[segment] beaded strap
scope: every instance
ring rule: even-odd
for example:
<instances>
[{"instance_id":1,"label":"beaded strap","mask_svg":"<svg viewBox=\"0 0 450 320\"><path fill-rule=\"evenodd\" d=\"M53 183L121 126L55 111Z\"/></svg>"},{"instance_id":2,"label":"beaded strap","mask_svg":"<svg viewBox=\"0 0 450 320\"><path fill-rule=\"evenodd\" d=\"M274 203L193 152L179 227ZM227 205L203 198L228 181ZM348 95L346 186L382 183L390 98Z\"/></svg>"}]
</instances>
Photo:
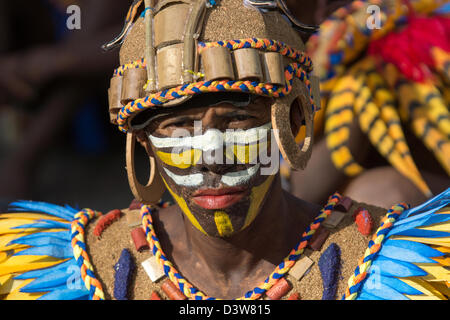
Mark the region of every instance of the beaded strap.
<instances>
[{"instance_id":1,"label":"beaded strap","mask_svg":"<svg viewBox=\"0 0 450 320\"><path fill-rule=\"evenodd\" d=\"M266 279L262 284L249 291L242 297L237 300L254 300L259 298L282 278L292 267L304 251L309 241L321 224L331 213L335 205L339 202L341 195L336 193L329 198L326 206L322 208L319 214L312 223L304 232L298 244L292 250L289 254L275 269ZM169 278L184 294L187 298L197 300L216 300L216 298L207 296L192 285L181 275L167 258L162 250L161 245L153 227L152 216L154 209L144 204L141 208L142 224L153 254L162 266L165 273Z\"/></svg>"},{"instance_id":2,"label":"beaded strap","mask_svg":"<svg viewBox=\"0 0 450 320\"><path fill-rule=\"evenodd\" d=\"M392 207L383 219L380 226L369 243L364 255L359 261L354 273L348 281L348 287L342 299L343 300L354 300L356 299L370 268L372 262L376 257L381 248L386 236L392 228L395 222L404 210L408 208L407 204L402 203Z\"/></svg>"},{"instance_id":3,"label":"beaded strap","mask_svg":"<svg viewBox=\"0 0 450 320\"><path fill-rule=\"evenodd\" d=\"M95 211L88 209L83 209L75 215L71 223L71 243L74 257L80 269L82 279L86 287L90 293L90 298L93 300L104 300L105 298L101 283L99 282L94 273L94 269L91 263L88 255L86 251L85 234L85 229L90 220L101 216L100 212Z\"/></svg>"},{"instance_id":4,"label":"beaded strap","mask_svg":"<svg viewBox=\"0 0 450 320\"><path fill-rule=\"evenodd\" d=\"M117 122L119 129L123 132L127 132L128 128L127 120L133 115L141 111L151 107L160 106L169 101L178 99L182 97L201 93L230 91L251 93L274 98L281 98L289 94L292 88L293 80L295 76L306 85L308 89L313 112L317 111L315 106L312 88L308 73L312 71L312 63L310 58L303 52L296 50L281 42L265 39L252 38L239 40L222 41L207 43L200 43L198 48L199 52L209 47L215 47L222 46L234 50L242 48L254 48L268 51L277 52L296 61L285 68L285 75L286 81L285 85L276 85L254 81L236 81L232 80L212 81L201 81L188 84L182 85L155 93L143 98L132 101L120 109L117 118ZM140 60L120 67L113 73L117 76L123 74L124 70L131 68L141 68L145 67L145 60Z\"/></svg>"}]
</instances>

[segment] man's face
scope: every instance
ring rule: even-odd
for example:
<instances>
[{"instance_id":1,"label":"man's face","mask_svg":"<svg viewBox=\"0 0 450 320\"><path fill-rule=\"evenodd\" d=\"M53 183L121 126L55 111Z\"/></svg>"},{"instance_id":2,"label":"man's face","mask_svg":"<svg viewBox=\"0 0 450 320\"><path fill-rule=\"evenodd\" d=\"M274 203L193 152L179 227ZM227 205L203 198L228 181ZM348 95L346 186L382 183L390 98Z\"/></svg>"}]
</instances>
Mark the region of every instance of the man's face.
<instances>
[{"instance_id":1,"label":"man's face","mask_svg":"<svg viewBox=\"0 0 450 320\"><path fill-rule=\"evenodd\" d=\"M278 170L279 155L275 141L271 144L270 98L255 98L246 107L228 102L224 102L214 106L201 106L178 110L152 118L145 129L160 172L168 189L184 213L195 227L209 236L228 237L246 228L255 218L260 211L266 195Z\"/></svg>"}]
</instances>

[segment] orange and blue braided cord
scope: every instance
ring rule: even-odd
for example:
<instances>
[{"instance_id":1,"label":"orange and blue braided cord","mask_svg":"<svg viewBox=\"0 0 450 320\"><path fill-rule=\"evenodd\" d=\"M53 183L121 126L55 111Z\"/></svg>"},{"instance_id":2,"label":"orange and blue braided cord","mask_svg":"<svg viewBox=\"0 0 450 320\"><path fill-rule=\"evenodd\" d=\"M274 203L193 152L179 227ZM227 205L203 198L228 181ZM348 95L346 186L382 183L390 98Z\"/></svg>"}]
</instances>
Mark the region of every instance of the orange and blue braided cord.
<instances>
[{"instance_id":1,"label":"orange and blue braided cord","mask_svg":"<svg viewBox=\"0 0 450 320\"><path fill-rule=\"evenodd\" d=\"M363 258L361 258L356 268L354 273L350 278L348 282L348 286L341 300L353 300L357 298L360 290L368 274L368 272L372 263L377 256L381 248L386 236L393 227L395 222L408 206L402 203L392 207L383 219L380 226L370 241L366 250Z\"/></svg>"},{"instance_id":2,"label":"orange and blue braided cord","mask_svg":"<svg viewBox=\"0 0 450 320\"><path fill-rule=\"evenodd\" d=\"M331 213L335 206L341 198L340 194L336 193L329 198L326 206L322 208L319 214L312 223L303 233L299 242L292 250L289 254L275 269L266 279L262 284L247 292L244 296L236 300L255 300L261 297L264 293L275 285L292 267L301 256L309 241L321 224ZM195 300L216 300L216 298L207 296L192 285L181 275L167 258L162 250L161 245L153 227L152 214L155 209L144 204L141 208L142 224L153 254L157 259L161 265L165 273L169 278L180 290L187 298Z\"/></svg>"},{"instance_id":3,"label":"orange and blue braided cord","mask_svg":"<svg viewBox=\"0 0 450 320\"><path fill-rule=\"evenodd\" d=\"M286 81L285 85L277 85L262 83L255 81L237 81L233 80L211 81L201 81L178 86L174 88L164 90L130 102L119 111L117 118L117 123L120 131L127 132L128 128L128 119L141 111L151 107L162 106L169 101L178 99L187 96L210 92L222 92L226 91L251 93L274 98L281 98L289 94L292 88L294 78L297 78L307 86L310 96L310 100L313 112L317 111L315 106L312 88L308 73L312 71L312 61L305 53L294 49L283 43L278 41L265 39L252 38L246 39L214 42L210 43L200 43L198 46L199 53L206 48L220 46L235 50L243 48L252 48L279 53L296 61L285 68L285 75ZM124 70L131 68L145 68L145 60L141 60L119 67L114 73L115 77L123 74Z\"/></svg>"},{"instance_id":4,"label":"orange and blue braided cord","mask_svg":"<svg viewBox=\"0 0 450 320\"><path fill-rule=\"evenodd\" d=\"M85 235L85 229L90 220L101 216L100 212L95 211L88 209L83 209L74 216L71 225L71 243L75 260L80 268L81 276L84 283L90 294L90 299L95 300L104 300L105 298L102 286L100 282L96 277L94 272L94 268L90 261L86 248Z\"/></svg>"}]
</instances>

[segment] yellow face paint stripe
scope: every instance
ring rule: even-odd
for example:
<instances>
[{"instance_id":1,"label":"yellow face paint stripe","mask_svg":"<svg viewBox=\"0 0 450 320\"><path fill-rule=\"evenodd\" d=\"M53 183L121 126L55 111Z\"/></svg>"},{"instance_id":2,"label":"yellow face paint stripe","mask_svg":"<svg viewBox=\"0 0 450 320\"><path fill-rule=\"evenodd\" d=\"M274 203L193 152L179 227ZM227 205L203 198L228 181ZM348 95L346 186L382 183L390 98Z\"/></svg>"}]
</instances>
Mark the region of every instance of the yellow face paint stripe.
<instances>
[{"instance_id":1,"label":"yellow face paint stripe","mask_svg":"<svg viewBox=\"0 0 450 320\"><path fill-rule=\"evenodd\" d=\"M160 151L155 152L162 162L170 166L176 167L181 169L185 169L197 164L201 157L202 151L198 149L190 149L178 154L176 153L168 153Z\"/></svg>"},{"instance_id":2,"label":"yellow face paint stripe","mask_svg":"<svg viewBox=\"0 0 450 320\"><path fill-rule=\"evenodd\" d=\"M226 237L231 235L234 231L231 221L227 213L226 213L222 211L218 211L214 213L214 218L218 232L221 237Z\"/></svg>"},{"instance_id":3,"label":"yellow face paint stripe","mask_svg":"<svg viewBox=\"0 0 450 320\"><path fill-rule=\"evenodd\" d=\"M254 163L262 150L267 148L269 142L265 141L264 142L248 145L234 145L225 147L225 157L229 160L233 161L236 159L242 164ZM202 151L198 149L190 149L178 154L176 153L157 151L156 154L164 164L182 169L186 169L199 163L200 158L201 160Z\"/></svg>"},{"instance_id":4,"label":"yellow face paint stripe","mask_svg":"<svg viewBox=\"0 0 450 320\"><path fill-rule=\"evenodd\" d=\"M181 209L193 225L199 230L206 235L208 234L205 231L201 226L197 220L193 215L187 205L184 199L175 194L170 188L164 178L163 177L163 181L165 184L167 189L178 204Z\"/></svg>"},{"instance_id":5,"label":"yellow face paint stripe","mask_svg":"<svg viewBox=\"0 0 450 320\"><path fill-rule=\"evenodd\" d=\"M225 155L228 160L232 160L237 159L240 163L244 164L255 163L258 156L262 151L263 149L267 149L268 144L267 140L263 142L249 145L237 145L227 146L225 149Z\"/></svg>"},{"instance_id":6,"label":"yellow face paint stripe","mask_svg":"<svg viewBox=\"0 0 450 320\"><path fill-rule=\"evenodd\" d=\"M252 188L250 198L250 204L249 208L244 225L242 229L245 229L255 218L260 208L260 206L268 190L271 185L275 175L272 175L267 178L265 182L260 185L256 187Z\"/></svg>"}]
</instances>

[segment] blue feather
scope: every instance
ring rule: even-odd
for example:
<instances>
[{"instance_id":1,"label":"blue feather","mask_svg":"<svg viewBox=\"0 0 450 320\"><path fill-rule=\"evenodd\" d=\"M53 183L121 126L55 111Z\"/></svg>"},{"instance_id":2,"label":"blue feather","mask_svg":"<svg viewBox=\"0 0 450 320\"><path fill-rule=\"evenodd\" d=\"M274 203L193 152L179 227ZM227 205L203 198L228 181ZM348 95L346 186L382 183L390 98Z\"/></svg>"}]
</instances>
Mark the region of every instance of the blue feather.
<instances>
[{"instance_id":1,"label":"blue feather","mask_svg":"<svg viewBox=\"0 0 450 320\"><path fill-rule=\"evenodd\" d=\"M379 280L384 284L390 287L403 294L412 295L422 295L423 293L407 284L399 279L392 277L387 277L380 275L379 276Z\"/></svg>"},{"instance_id":2,"label":"blue feather","mask_svg":"<svg viewBox=\"0 0 450 320\"><path fill-rule=\"evenodd\" d=\"M447 203L448 205L450 198L450 188L449 188L438 195L430 199L424 203L420 205L410 209L406 210L400 215L399 220L410 216L418 212L420 212L424 210L429 210L437 207L443 204L443 203Z\"/></svg>"},{"instance_id":3,"label":"blue feather","mask_svg":"<svg viewBox=\"0 0 450 320\"><path fill-rule=\"evenodd\" d=\"M12 229L22 229L33 228L48 229L61 228L69 230L71 226L69 223L63 223L55 221L47 220L36 220L37 222L35 223L25 224L11 228Z\"/></svg>"},{"instance_id":4,"label":"blue feather","mask_svg":"<svg viewBox=\"0 0 450 320\"><path fill-rule=\"evenodd\" d=\"M383 300L382 298L375 296L366 292L361 292L356 299L357 300Z\"/></svg>"},{"instance_id":5,"label":"blue feather","mask_svg":"<svg viewBox=\"0 0 450 320\"><path fill-rule=\"evenodd\" d=\"M23 280L37 278L46 276L48 274L58 271L62 270L66 270L71 266L79 268L74 258L71 259L63 262L54 266L49 267L41 269L29 271L24 273L20 275L15 276L14 279Z\"/></svg>"},{"instance_id":6,"label":"blue feather","mask_svg":"<svg viewBox=\"0 0 450 320\"><path fill-rule=\"evenodd\" d=\"M409 299L399 292L391 287L385 284L380 281L378 281L374 283L370 282L368 278L362 287L360 292L363 293L363 292L372 295L376 296L382 299L389 300L409 300Z\"/></svg>"},{"instance_id":7,"label":"blue feather","mask_svg":"<svg viewBox=\"0 0 450 320\"><path fill-rule=\"evenodd\" d=\"M50 292L37 299L39 300L88 300L89 298L89 291L86 289L74 289L65 288L61 289L58 289Z\"/></svg>"},{"instance_id":8,"label":"blue feather","mask_svg":"<svg viewBox=\"0 0 450 320\"><path fill-rule=\"evenodd\" d=\"M445 255L444 253L438 250L431 248L429 245L413 241L405 240L393 239L389 239L384 242L385 245L387 245L413 250L419 254L426 257L439 257Z\"/></svg>"},{"instance_id":9,"label":"blue feather","mask_svg":"<svg viewBox=\"0 0 450 320\"><path fill-rule=\"evenodd\" d=\"M73 252L72 248L68 246L64 247L49 245L48 246L36 247L32 247L19 252L15 253L16 256L23 255L44 255L53 257L61 259L70 258L74 257L73 256Z\"/></svg>"},{"instance_id":10,"label":"blue feather","mask_svg":"<svg viewBox=\"0 0 450 320\"><path fill-rule=\"evenodd\" d=\"M373 261L369 273L375 273L379 272L380 274L386 276L403 277L424 276L428 273L411 263L406 262L393 259L387 258L383 256L377 256L377 258Z\"/></svg>"},{"instance_id":11,"label":"blue feather","mask_svg":"<svg viewBox=\"0 0 450 320\"><path fill-rule=\"evenodd\" d=\"M391 235L405 236L416 237L435 238L442 237L446 237L450 236L450 232L438 231L429 230L417 229L408 229L406 230L402 230L395 232L391 233L391 232L388 233L388 237L393 236Z\"/></svg>"},{"instance_id":12,"label":"blue feather","mask_svg":"<svg viewBox=\"0 0 450 320\"><path fill-rule=\"evenodd\" d=\"M20 289L21 292L42 292L49 291L56 287L66 284L68 280L72 275L68 270L58 270L36 279L27 285ZM79 269L78 272L79 274Z\"/></svg>"},{"instance_id":13,"label":"blue feather","mask_svg":"<svg viewBox=\"0 0 450 320\"><path fill-rule=\"evenodd\" d=\"M38 247L43 246L47 246L52 245L64 247L70 246L70 241L57 238L53 237L45 237L43 236L39 238L23 239L19 238L12 241L13 243Z\"/></svg>"},{"instance_id":14,"label":"blue feather","mask_svg":"<svg viewBox=\"0 0 450 320\"><path fill-rule=\"evenodd\" d=\"M11 206L10 210L17 211L31 211L49 214L57 217L62 218L68 221L72 221L73 217L78 211L77 211L69 206L62 207L57 205L43 202L29 201L17 201L11 203L10 206Z\"/></svg>"},{"instance_id":15,"label":"blue feather","mask_svg":"<svg viewBox=\"0 0 450 320\"><path fill-rule=\"evenodd\" d=\"M444 207L449 204L441 204L443 205L437 207L436 209L432 209L422 213L417 213L416 215L408 217L409 218L399 219L395 222L395 227L399 226L412 223L416 221L424 221L421 223L426 223L427 219L438 216L442 216L441 219L445 220L445 218L449 218L447 214L442 214L436 215L435 213ZM430 224L429 221L428 224Z\"/></svg>"},{"instance_id":16,"label":"blue feather","mask_svg":"<svg viewBox=\"0 0 450 320\"><path fill-rule=\"evenodd\" d=\"M58 239L70 241L71 239L71 233L68 231L58 231L56 232L38 232L23 236L19 238L17 238L9 242L8 245L18 243L18 241L31 239L48 238L56 238Z\"/></svg>"}]
</instances>

